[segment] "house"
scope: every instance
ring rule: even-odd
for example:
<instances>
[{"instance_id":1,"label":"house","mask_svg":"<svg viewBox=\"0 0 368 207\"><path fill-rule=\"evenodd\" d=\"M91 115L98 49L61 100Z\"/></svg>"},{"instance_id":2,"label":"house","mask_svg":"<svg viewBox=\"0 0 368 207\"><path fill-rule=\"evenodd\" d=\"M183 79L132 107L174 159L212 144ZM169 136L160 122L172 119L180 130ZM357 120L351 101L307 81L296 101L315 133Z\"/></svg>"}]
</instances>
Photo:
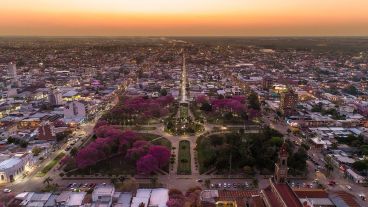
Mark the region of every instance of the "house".
<instances>
[{"instance_id":1,"label":"house","mask_svg":"<svg viewBox=\"0 0 368 207\"><path fill-rule=\"evenodd\" d=\"M300 188L296 188L292 190L294 191L294 192L302 203L306 202L312 204L312 207L335 207L334 203L333 203L329 197L329 195L325 190L321 189Z\"/></svg>"},{"instance_id":2,"label":"house","mask_svg":"<svg viewBox=\"0 0 368 207\"><path fill-rule=\"evenodd\" d=\"M75 207L82 206L83 202L84 199L87 193L85 192L77 192L65 191L58 195L54 198L55 206L66 207Z\"/></svg>"},{"instance_id":3,"label":"house","mask_svg":"<svg viewBox=\"0 0 368 207\"><path fill-rule=\"evenodd\" d=\"M55 140L56 138L55 128L52 122L48 121L41 123L39 127L38 126L38 131L37 138L40 140Z\"/></svg>"},{"instance_id":4,"label":"house","mask_svg":"<svg viewBox=\"0 0 368 207\"><path fill-rule=\"evenodd\" d=\"M94 188L94 190L92 194L92 200L93 204L92 205L93 207L104 206L111 206L112 202L112 199L115 192L115 187L112 185L103 183L98 185Z\"/></svg>"}]
</instances>

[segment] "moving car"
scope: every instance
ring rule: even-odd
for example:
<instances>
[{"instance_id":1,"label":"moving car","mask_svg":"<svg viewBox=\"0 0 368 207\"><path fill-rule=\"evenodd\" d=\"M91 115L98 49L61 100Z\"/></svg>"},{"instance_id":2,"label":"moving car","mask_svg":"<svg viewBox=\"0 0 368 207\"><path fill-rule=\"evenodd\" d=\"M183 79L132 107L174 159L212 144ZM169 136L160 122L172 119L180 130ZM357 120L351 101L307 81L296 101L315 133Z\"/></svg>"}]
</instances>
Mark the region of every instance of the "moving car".
<instances>
[{"instance_id":1,"label":"moving car","mask_svg":"<svg viewBox=\"0 0 368 207\"><path fill-rule=\"evenodd\" d=\"M348 190L352 190L352 187L350 185L346 185L346 187Z\"/></svg>"}]
</instances>

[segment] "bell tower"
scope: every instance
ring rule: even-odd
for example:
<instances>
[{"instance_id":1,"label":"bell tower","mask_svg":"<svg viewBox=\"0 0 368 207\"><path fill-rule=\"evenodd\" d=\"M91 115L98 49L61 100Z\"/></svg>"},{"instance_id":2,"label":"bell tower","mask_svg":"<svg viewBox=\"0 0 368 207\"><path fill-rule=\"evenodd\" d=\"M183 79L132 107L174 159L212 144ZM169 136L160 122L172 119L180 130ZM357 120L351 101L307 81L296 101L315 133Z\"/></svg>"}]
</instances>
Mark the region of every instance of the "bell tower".
<instances>
[{"instance_id":1,"label":"bell tower","mask_svg":"<svg viewBox=\"0 0 368 207\"><path fill-rule=\"evenodd\" d=\"M275 163L274 181L277 183L285 183L287 179L288 168L287 164L288 154L286 146L286 143L284 142L279 151L279 155L277 163Z\"/></svg>"}]
</instances>

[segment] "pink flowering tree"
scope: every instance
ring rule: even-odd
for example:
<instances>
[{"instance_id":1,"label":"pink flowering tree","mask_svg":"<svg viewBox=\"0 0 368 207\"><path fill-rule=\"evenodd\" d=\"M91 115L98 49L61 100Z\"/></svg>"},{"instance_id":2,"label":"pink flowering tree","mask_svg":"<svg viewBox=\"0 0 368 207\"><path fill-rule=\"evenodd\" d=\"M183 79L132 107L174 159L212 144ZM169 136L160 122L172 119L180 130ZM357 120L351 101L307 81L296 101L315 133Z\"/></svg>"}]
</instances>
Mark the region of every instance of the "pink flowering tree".
<instances>
[{"instance_id":1,"label":"pink flowering tree","mask_svg":"<svg viewBox=\"0 0 368 207\"><path fill-rule=\"evenodd\" d=\"M163 146L156 145L149 147L149 154L150 154L154 157L155 157L158 162L158 166L161 168L167 165L169 161L170 157L170 150Z\"/></svg>"},{"instance_id":2,"label":"pink flowering tree","mask_svg":"<svg viewBox=\"0 0 368 207\"><path fill-rule=\"evenodd\" d=\"M153 172L158 169L158 162L156 158L150 154L147 154L139 159L136 164L137 165L137 169L138 173L145 174L149 174Z\"/></svg>"},{"instance_id":3,"label":"pink flowering tree","mask_svg":"<svg viewBox=\"0 0 368 207\"><path fill-rule=\"evenodd\" d=\"M132 161L132 162L136 162L138 160L143 156L147 154L149 149L151 145L151 143L147 141L143 140L138 140L136 141L135 141L132 147L133 148L128 149L125 157Z\"/></svg>"},{"instance_id":4,"label":"pink flowering tree","mask_svg":"<svg viewBox=\"0 0 368 207\"><path fill-rule=\"evenodd\" d=\"M196 98L196 103L201 104L208 103L209 101L209 97L205 95L201 95L197 97Z\"/></svg>"},{"instance_id":5,"label":"pink flowering tree","mask_svg":"<svg viewBox=\"0 0 368 207\"><path fill-rule=\"evenodd\" d=\"M126 98L117 106L112 109L108 116L108 119L121 123L129 124L131 120L146 120L150 118L158 118L166 115L168 112L167 106L169 106L175 99L171 96L162 96L155 99L140 97Z\"/></svg>"},{"instance_id":6,"label":"pink flowering tree","mask_svg":"<svg viewBox=\"0 0 368 207\"><path fill-rule=\"evenodd\" d=\"M169 194L169 199L166 204L169 207L183 207L185 203L185 198L181 191L180 191L176 189L170 189Z\"/></svg>"},{"instance_id":7,"label":"pink flowering tree","mask_svg":"<svg viewBox=\"0 0 368 207\"><path fill-rule=\"evenodd\" d=\"M95 165L97 162L99 160L105 157L105 154L101 151L93 147L86 147L82 149L77 153L76 158L77 167L81 169L83 169L87 167Z\"/></svg>"},{"instance_id":8,"label":"pink flowering tree","mask_svg":"<svg viewBox=\"0 0 368 207\"><path fill-rule=\"evenodd\" d=\"M241 113L245 111L246 109L244 102L243 104L240 97L235 97L237 98L233 98L217 99L213 100L212 103L213 108L217 111L223 112L224 111L229 111L237 113Z\"/></svg>"},{"instance_id":9,"label":"pink flowering tree","mask_svg":"<svg viewBox=\"0 0 368 207\"><path fill-rule=\"evenodd\" d=\"M133 148L128 149L125 157L126 158L133 162L136 162L138 160L147 153L147 150L143 148L137 148L133 147Z\"/></svg>"},{"instance_id":10,"label":"pink flowering tree","mask_svg":"<svg viewBox=\"0 0 368 207\"><path fill-rule=\"evenodd\" d=\"M116 129L109 125L103 125L101 126L97 128L96 127L94 131L96 135L96 136L101 138L106 137L108 132L110 131L114 131Z\"/></svg>"},{"instance_id":11,"label":"pink flowering tree","mask_svg":"<svg viewBox=\"0 0 368 207\"><path fill-rule=\"evenodd\" d=\"M94 130L102 126L107 125L108 125L108 122L105 120L99 120L94 127Z\"/></svg>"},{"instance_id":12,"label":"pink flowering tree","mask_svg":"<svg viewBox=\"0 0 368 207\"><path fill-rule=\"evenodd\" d=\"M260 117L261 114L259 110L251 109L249 109L248 112L248 116L250 120L254 119L258 117Z\"/></svg>"},{"instance_id":13,"label":"pink flowering tree","mask_svg":"<svg viewBox=\"0 0 368 207\"><path fill-rule=\"evenodd\" d=\"M183 207L185 203L185 200L183 199L178 199L170 198L167 202L167 204L166 202L167 207Z\"/></svg>"},{"instance_id":14,"label":"pink flowering tree","mask_svg":"<svg viewBox=\"0 0 368 207\"><path fill-rule=\"evenodd\" d=\"M80 150L79 151L76 156L76 161L78 169L79 168L86 168L86 167L94 165L99 161L106 158L112 154L113 152L118 151L115 148L117 147L116 142L111 138L98 138L93 142L92 142L85 147Z\"/></svg>"}]
</instances>

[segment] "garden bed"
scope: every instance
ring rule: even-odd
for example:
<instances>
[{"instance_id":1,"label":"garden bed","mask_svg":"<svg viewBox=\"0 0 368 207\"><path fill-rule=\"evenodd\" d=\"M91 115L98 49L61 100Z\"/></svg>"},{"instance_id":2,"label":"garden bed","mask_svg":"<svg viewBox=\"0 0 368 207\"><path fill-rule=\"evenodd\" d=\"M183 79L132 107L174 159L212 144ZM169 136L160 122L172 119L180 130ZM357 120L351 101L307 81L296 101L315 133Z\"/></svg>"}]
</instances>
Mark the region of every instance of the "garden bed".
<instances>
[{"instance_id":1,"label":"garden bed","mask_svg":"<svg viewBox=\"0 0 368 207\"><path fill-rule=\"evenodd\" d=\"M177 174L182 175L186 175L191 174L191 163L190 146L190 142L185 140L179 142L178 162Z\"/></svg>"},{"instance_id":2,"label":"garden bed","mask_svg":"<svg viewBox=\"0 0 368 207\"><path fill-rule=\"evenodd\" d=\"M42 177L46 175L65 155L66 154L62 152L60 153L52 160L40 171L35 175L38 177Z\"/></svg>"}]
</instances>

